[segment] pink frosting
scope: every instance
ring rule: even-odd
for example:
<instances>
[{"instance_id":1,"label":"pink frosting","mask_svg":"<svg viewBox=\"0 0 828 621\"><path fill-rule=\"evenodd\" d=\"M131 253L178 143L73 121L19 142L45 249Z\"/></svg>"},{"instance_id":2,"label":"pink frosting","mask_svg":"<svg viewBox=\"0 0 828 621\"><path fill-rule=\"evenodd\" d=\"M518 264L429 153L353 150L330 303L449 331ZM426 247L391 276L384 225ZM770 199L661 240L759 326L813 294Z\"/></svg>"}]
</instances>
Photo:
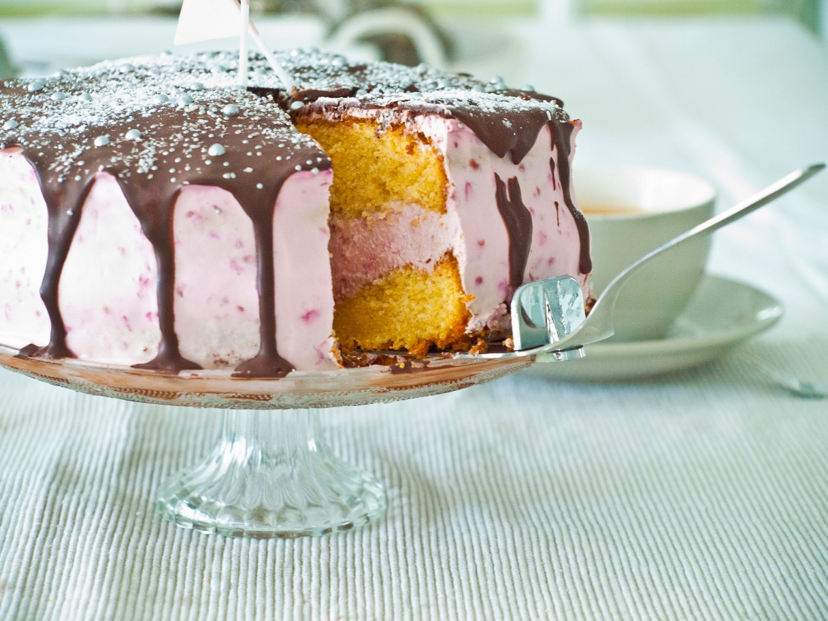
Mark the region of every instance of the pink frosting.
<instances>
[{"instance_id":1,"label":"pink frosting","mask_svg":"<svg viewBox=\"0 0 828 621\"><path fill-rule=\"evenodd\" d=\"M157 270L153 247L144 235L138 220L129 207L114 176L101 172L96 178L83 207L81 218L65 263L59 285L59 302L67 333L67 346L81 359L116 364L132 364L150 361L156 354L160 337L156 292Z\"/></svg>"},{"instance_id":2,"label":"pink frosting","mask_svg":"<svg viewBox=\"0 0 828 621\"><path fill-rule=\"evenodd\" d=\"M255 355L259 347L259 305L257 289L257 256L252 222L232 195L218 188L200 186L183 189L175 207L174 232L176 251L176 327L182 355L206 368L232 368ZM302 370L334 368L331 333L333 314L330 271L327 251L330 235L327 225L329 188L333 173L304 171L291 176L282 186L274 212L274 248L278 352L297 368Z\"/></svg>"},{"instance_id":3,"label":"pink frosting","mask_svg":"<svg viewBox=\"0 0 828 621\"><path fill-rule=\"evenodd\" d=\"M195 186L182 189L176 204L173 218L176 268L175 301L175 327L182 355L206 368L234 367L255 355L259 346L258 297L256 291L257 264L253 224L234 197L228 192L212 187Z\"/></svg>"},{"instance_id":4,"label":"pink frosting","mask_svg":"<svg viewBox=\"0 0 828 621\"><path fill-rule=\"evenodd\" d=\"M328 251L330 238L328 197L333 174L330 170L315 174L309 170L295 173L284 184L277 200L274 217L274 249L276 293L277 339L280 353L299 369L332 369L338 367L331 352L332 346L333 301L330 262Z\"/></svg>"},{"instance_id":5,"label":"pink frosting","mask_svg":"<svg viewBox=\"0 0 828 621\"><path fill-rule=\"evenodd\" d=\"M455 120L433 117L433 121L426 125L434 142L439 145L444 155L452 188L448 200L448 210L457 212L463 231L462 239L455 243L464 289L475 298L469 305L472 316L469 332L485 327L495 328L505 326L508 319L506 304L509 281L509 242L508 233L497 206L495 173L503 180L517 177L521 187L523 202L532 215L533 240L524 279L533 280L568 275L576 276L585 290L587 275L581 274L578 265L580 242L575 221L565 204L561 185L557 178L553 184L550 158L559 156L553 151L550 130L545 126L539 134L535 144L518 166L508 156L500 158L490 151L471 130ZM572 134L574 152L574 137L580 127L579 122Z\"/></svg>"},{"instance_id":6,"label":"pink frosting","mask_svg":"<svg viewBox=\"0 0 828 621\"><path fill-rule=\"evenodd\" d=\"M157 267L154 252L114 177L105 172L97 175L82 209L80 221L63 269L59 289L59 304L67 330L67 345L80 359L109 364L131 365L149 361L157 354L160 337L157 303ZM176 264L176 328L182 354L206 368L232 368L258 351L259 331L256 254L252 223L229 192L214 187L192 186L181 189L173 217ZM280 353L299 370L338 368L331 351L333 303L329 258L328 195L332 172L296 172L283 184L274 212L274 252L276 291L277 340ZM0 256L5 258L0 275L0 344L18 348L30 344L47 345L51 327L39 290L48 252L48 214L34 169L17 149L0 152Z\"/></svg>"}]
</instances>

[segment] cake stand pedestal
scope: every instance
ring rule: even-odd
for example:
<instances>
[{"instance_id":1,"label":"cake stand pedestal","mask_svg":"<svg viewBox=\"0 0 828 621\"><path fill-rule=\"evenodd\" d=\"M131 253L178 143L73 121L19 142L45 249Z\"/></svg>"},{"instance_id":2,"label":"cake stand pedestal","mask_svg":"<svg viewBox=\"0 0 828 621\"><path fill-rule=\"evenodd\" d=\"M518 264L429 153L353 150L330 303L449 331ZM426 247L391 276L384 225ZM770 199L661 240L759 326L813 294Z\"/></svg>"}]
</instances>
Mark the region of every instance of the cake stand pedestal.
<instances>
[{"instance_id":1,"label":"cake stand pedestal","mask_svg":"<svg viewBox=\"0 0 828 621\"><path fill-rule=\"evenodd\" d=\"M383 515L387 506L383 486L374 476L336 458L324 440L319 427L320 408L363 405L435 395L494 380L532 365L533 357L482 359L442 356L421 362L400 359L399 365L312 372L294 372L281 379L236 379L226 372L204 371L167 375L134 368L88 363L73 359L51 360L17 357L18 350L0 345L0 366L52 384L92 394L147 403L224 409L220 437L203 460L167 480L157 493L157 512L181 527L230 536L259 538L313 536L353 528Z\"/></svg>"},{"instance_id":2,"label":"cake stand pedestal","mask_svg":"<svg viewBox=\"0 0 828 621\"><path fill-rule=\"evenodd\" d=\"M374 476L339 459L332 453L321 433L318 409L265 411L224 410L222 417L222 430L219 438L203 461L184 470L166 481L158 491L156 507L160 514L177 525L207 533L256 538L314 536L353 528L383 515L386 509L384 487Z\"/></svg>"}]
</instances>

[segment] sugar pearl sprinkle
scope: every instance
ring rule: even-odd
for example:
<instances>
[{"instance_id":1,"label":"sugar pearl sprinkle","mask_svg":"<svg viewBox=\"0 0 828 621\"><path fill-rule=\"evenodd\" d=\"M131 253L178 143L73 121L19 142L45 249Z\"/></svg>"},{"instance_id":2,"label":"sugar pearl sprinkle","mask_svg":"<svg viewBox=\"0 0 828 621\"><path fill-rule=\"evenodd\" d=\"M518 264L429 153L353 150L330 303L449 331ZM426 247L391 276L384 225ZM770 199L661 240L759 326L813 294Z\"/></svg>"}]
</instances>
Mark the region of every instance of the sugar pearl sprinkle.
<instances>
[{"instance_id":1,"label":"sugar pearl sprinkle","mask_svg":"<svg viewBox=\"0 0 828 621\"><path fill-rule=\"evenodd\" d=\"M209 147L208 151L208 155L215 157L221 156L225 154L226 150L224 146L218 143L215 143Z\"/></svg>"},{"instance_id":2,"label":"sugar pearl sprinkle","mask_svg":"<svg viewBox=\"0 0 828 621\"><path fill-rule=\"evenodd\" d=\"M129 129L124 135L124 139L132 141L139 140L142 138L142 134L139 130L135 129Z\"/></svg>"}]
</instances>

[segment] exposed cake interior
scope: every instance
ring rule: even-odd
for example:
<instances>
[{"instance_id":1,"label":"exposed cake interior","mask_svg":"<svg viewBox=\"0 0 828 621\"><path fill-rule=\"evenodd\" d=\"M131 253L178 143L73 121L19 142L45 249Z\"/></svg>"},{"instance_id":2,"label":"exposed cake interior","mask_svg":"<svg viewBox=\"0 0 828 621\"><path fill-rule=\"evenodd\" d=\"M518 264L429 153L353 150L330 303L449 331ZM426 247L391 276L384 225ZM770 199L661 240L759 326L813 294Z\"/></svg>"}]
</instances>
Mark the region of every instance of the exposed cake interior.
<instances>
[{"instance_id":1,"label":"exposed cake interior","mask_svg":"<svg viewBox=\"0 0 828 621\"><path fill-rule=\"evenodd\" d=\"M416 355L425 355L431 346L446 348L462 340L469 316L457 261L450 250L450 227L445 221L448 182L441 154L423 133L407 131L402 125L383 126L374 118L353 118L337 121L319 117L297 120L297 128L317 140L331 159L335 173L330 195L332 276L334 284L334 331L343 350L406 349Z\"/></svg>"}]
</instances>

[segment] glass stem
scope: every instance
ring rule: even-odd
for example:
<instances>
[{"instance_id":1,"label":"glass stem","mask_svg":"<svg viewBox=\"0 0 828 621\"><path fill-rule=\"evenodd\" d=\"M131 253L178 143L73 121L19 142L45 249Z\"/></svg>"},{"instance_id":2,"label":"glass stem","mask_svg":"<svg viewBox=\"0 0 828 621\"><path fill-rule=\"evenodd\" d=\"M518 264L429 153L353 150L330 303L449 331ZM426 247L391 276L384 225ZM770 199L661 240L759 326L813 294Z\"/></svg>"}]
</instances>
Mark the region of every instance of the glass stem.
<instances>
[{"instance_id":1,"label":"glass stem","mask_svg":"<svg viewBox=\"0 0 828 621\"><path fill-rule=\"evenodd\" d=\"M228 410L223 412L221 437L204 460L167 481L159 490L157 507L160 513L182 527L231 536L270 537L293 537L305 535L319 535L360 525L383 514L386 506L383 487L373 476L336 458L322 437L317 410L303 410L261 411Z\"/></svg>"}]
</instances>

